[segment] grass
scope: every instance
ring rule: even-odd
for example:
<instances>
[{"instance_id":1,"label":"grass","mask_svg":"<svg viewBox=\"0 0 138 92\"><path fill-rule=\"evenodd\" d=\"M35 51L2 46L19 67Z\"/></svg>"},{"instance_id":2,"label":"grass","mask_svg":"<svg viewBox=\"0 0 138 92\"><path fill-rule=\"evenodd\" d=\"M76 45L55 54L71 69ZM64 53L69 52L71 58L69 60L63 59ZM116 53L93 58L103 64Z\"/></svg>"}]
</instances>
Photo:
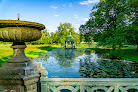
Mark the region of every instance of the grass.
<instances>
[{"instance_id":1,"label":"grass","mask_svg":"<svg viewBox=\"0 0 138 92\"><path fill-rule=\"evenodd\" d=\"M92 45L84 44L80 44L77 46L90 49L98 51L104 53L108 53L115 56L120 57L120 58L132 61L134 61L138 62L138 52L136 52L136 49L137 47L133 45L125 45L125 47L121 48L120 52L116 51L112 51L110 47L105 47L99 46L99 48L96 44Z\"/></svg>"},{"instance_id":2,"label":"grass","mask_svg":"<svg viewBox=\"0 0 138 92\"><path fill-rule=\"evenodd\" d=\"M27 56L33 59L33 58L37 58L38 56L47 52L58 47L60 47L60 45L27 45L27 49L26 47L25 52L26 56ZM10 48L11 44L5 44L7 45L0 44L0 67L2 62L3 63L7 61L7 59L13 55L13 50L14 49Z\"/></svg>"}]
</instances>

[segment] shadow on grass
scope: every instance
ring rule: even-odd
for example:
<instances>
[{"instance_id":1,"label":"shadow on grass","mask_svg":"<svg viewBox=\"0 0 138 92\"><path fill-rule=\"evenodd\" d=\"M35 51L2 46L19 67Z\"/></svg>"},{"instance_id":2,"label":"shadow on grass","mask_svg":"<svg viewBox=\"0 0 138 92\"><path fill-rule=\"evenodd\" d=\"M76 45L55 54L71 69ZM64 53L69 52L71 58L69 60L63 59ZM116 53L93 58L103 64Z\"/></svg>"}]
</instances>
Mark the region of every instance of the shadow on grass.
<instances>
[{"instance_id":1,"label":"shadow on grass","mask_svg":"<svg viewBox=\"0 0 138 92\"><path fill-rule=\"evenodd\" d=\"M107 53L116 57L117 57L128 60L133 61L134 61L138 62L138 52L136 52L136 49L122 49L119 51L120 50L113 51L109 49L105 49L95 48L87 48L89 49L97 51L103 53Z\"/></svg>"},{"instance_id":2,"label":"shadow on grass","mask_svg":"<svg viewBox=\"0 0 138 92\"><path fill-rule=\"evenodd\" d=\"M40 52L30 51L26 54L36 55L40 55L44 53L42 52Z\"/></svg>"},{"instance_id":3,"label":"shadow on grass","mask_svg":"<svg viewBox=\"0 0 138 92\"><path fill-rule=\"evenodd\" d=\"M110 49L106 49L94 48L86 48L89 49L93 50L104 53L109 53L111 50Z\"/></svg>"},{"instance_id":4,"label":"shadow on grass","mask_svg":"<svg viewBox=\"0 0 138 92\"><path fill-rule=\"evenodd\" d=\"M14 55L9 55L11 56L1 57L0 60L0 66L1 68L1 64L7 62L7 59L13 56Z\"/></svg>"},{"instance_id":5,"label":"shadow on grass","mask_svg":"<svg viewBox=\"0 0 138 92\"><path fill-rule=\"evenodd\" d=\"M40 47L38 48L42 50L51 51L53 49L58 48L56 47L47 46L45 47Z\"/></svg>"},{"instance_id":6,"label":"shadow on grass","mask_svg":"<svg viewBox=\"0 0 138 92\"><path fill-rule=\"evenodd\" d=\"M48 51L52 51L50 50L54 49L58 47L45 46L47 47L38 47L38 49ZM35 55L40 55L44 53L43 51L30 51L26 54Z\"/></svg>"}]
</instances>

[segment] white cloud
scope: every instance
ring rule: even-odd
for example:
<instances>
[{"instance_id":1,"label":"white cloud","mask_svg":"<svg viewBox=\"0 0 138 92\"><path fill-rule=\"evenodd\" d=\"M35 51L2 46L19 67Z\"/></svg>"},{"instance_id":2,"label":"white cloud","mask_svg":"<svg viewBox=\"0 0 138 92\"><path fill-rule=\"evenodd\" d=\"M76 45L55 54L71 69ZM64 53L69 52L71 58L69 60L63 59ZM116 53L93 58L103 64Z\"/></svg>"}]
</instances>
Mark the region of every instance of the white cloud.
<instances>
[{"instance_id":1,"label":"white cloud","mask_svg":"<svg viewBox=\"0 0 138 92\"><path fill-rule=\"evenodd\" d=\"M87 1L83 1L79 3L82 5L88 5L92 3L97 3L101 0L89 0Z\"/></svg>"},{"instance_id":2,"label":"white cloud","mask_svg":"<svg viewBox=\"0 0 138 92\"><path fill-rule=\"evenodd\" d=\"M70 2L69 7L72 7L72 3L71 4Z\"/></svg>"},{"instance_id":3,"label":"white cloud","mask_svg":"<svg viewBox=\"0 0 138 92\"><path fill-rule=\"evenodd\" d=\"M58 17L61 15L56 14L53 16Z\"/></svg>"},{"instance_id":4,"label":"white cloud","mask_svg":"<svg viewBox=\"0 0 138 92\"><path fill-rule=\"evenodd\" d=\"M50 8L55 9L59 8L55 6L50 6Z\"/></svg>"},{"instance_id":5,"label":"white cloud","mask_svg":"<svg viewBox=\"0 0 138 92\"><path fill-rule=\"evenodd\" d=\"M79 18L77 14L74 14L74 18Z\"/></svg>"},{"instance_id":6,"label":"white cloud","mask_svg":"<svg viewBox=\"0 0 138 92\"><path fill-rule=\"evenodd\" d=\"M88 21L90 19L88 18L83 18L84 21Z\"/></svg>"}]
</instances>

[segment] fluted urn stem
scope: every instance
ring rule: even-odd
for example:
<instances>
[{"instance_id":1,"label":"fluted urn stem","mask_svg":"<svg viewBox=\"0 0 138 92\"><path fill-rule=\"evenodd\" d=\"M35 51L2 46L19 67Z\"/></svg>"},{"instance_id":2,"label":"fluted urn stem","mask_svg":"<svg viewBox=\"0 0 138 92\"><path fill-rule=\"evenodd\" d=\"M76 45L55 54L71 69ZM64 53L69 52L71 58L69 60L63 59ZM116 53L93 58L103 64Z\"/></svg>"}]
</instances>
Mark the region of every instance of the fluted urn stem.
<instances>
[{"instance_id":1,"label":"fluted urn stem","mask_svg":"<svg viewBox=\"0 0 138 92\"><path fill-rule=\"evenodd\" d=\"M13 52L13 56L6 61L16 63L24 62L27 62L31 60L30 58L25 55L24 50L27 46L26 46L24 42L20 43L19 42L17 43L18 42L13 42L13 45L10 47L13 48L14 54Z\"/></svg>"}]
</instances>

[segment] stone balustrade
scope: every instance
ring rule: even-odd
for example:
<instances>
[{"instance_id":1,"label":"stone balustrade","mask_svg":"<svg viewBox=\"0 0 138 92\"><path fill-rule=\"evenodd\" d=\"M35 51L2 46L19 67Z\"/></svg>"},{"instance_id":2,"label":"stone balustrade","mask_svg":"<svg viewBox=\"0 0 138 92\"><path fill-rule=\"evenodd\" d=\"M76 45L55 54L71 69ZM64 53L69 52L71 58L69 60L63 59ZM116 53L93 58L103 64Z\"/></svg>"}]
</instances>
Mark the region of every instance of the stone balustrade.
<instances>
[{"instance_id":1,"label":"stone balustrade","mask_svg":"<svg viewBox=\"0 0 138 92\"><path fill-rule=\"evenodd\" d=\"M62 92L60 91L65 92L129 92L127 91L134 92L138 92L138 78L49 78L47 77L48 73L48 72L44 70L41 75L41 80L40 78L41 86L41 92ZM67 91L68 90L70 91Z\"/></svg>"}]
</instances>

